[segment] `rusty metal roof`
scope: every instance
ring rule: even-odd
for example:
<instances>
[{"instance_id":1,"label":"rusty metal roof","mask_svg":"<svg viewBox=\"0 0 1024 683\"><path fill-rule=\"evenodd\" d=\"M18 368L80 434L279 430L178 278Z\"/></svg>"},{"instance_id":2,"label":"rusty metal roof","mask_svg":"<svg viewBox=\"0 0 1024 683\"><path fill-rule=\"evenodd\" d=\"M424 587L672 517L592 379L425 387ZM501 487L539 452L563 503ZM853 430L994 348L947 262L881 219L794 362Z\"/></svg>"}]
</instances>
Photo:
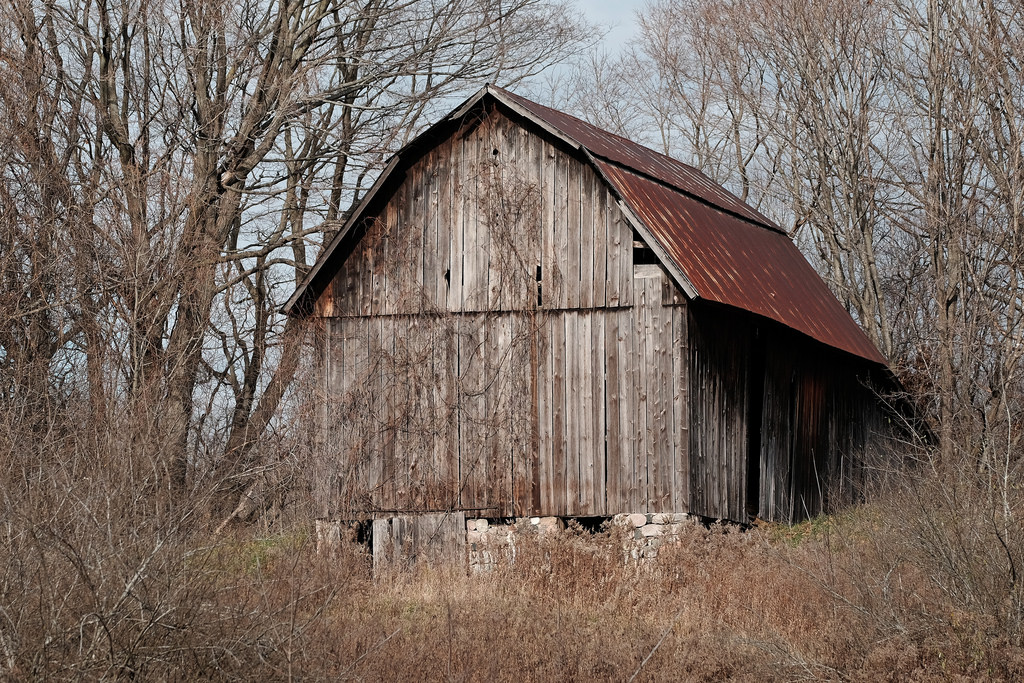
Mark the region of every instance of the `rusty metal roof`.
<instances>
[{"instance_id":1,"label":"rusty metal roof","mask_svg":"<svg viewBox=\"0 0 1024 683\"><path fill-rule=\"evenodd\" d=\"M724 212L706 203L694 201L668 186L602 160L597 160L598 167L621 194L624 200L687 277L699 297L740 308L772 319L828 345L884 365L885 360L788 237Z\"/></svg>"},{"instance_id":2,"label":"rusty metal roof","mask_svg":"<svg viewBox=\"0 0 1024 683\"><path fill-rule=\"evenodd\" d=\"M461 119L488 95L575 148L581 148L640 224L636 228L657 243L650 245L687 294L739 308L778 322L830 346L883 365L886 361L784 232L777 225L693 167L566 114L489 85L396 154L363 201L324 251L284 308L289 313L297 312L299 302L325 283L324 266L388 177L401 165L400 158L412 148L444 130L446 125Z\"/></svg>"},{"instance_id":3,"label":"rusty metal roof","mask_svg":"<svg viewBox=\"0 0 1024 683\"><path fill-rule=\"evenodd\" d=\"M510 100L579 143L594 155L616 163L652 177L725 210L736 214L774 230L782 232L780 228L769 219L742 201L696 168L569 115L536 103L494 86L489 86L490 90Z\"/></svg>"},{"instance_id":4,"label":"rusty metal roof","mask_svg":"<svg viewBox=\"0 0 1024 683\"><path fill-rule=\"evenodd\" d=\"M661 248L656 250L672 260L670 271L681 271L686 281L678 283L700 298L729 305L772 319L828 345L885 366L887 362L790 239L777 225L692 167L578 119L492 86L500 101L505 98L590 151L600 171Z\"/></svg>"}]
</instances>

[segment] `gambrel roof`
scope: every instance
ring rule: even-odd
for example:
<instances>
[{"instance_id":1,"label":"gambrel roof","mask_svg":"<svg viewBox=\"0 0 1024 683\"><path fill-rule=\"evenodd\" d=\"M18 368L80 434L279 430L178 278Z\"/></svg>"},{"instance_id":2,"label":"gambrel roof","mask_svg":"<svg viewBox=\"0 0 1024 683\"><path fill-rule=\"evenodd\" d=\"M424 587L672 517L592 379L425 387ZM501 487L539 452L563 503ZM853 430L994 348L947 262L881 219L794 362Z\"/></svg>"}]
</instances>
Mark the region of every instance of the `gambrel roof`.
<instances>
[{"instance_id":1,"label":"gambrel roof","mask_svg":"<svg viewBox=\"0 0 1024 683\"><path fill-rule=\"evenodd\" d=\"M494 86L487 86L396 154L344 226L331 241L284 309L291 314L301 309L300 304L316 294L330 276L323 267L392 175L400 172L468 114L488 100L540 128L585 159L615 194L621 210L687 296L732 306L776 321L827 345L882 365L887 362L780 227L693 167L563 113L538 104Z\"/></svg>"}]
</instances>

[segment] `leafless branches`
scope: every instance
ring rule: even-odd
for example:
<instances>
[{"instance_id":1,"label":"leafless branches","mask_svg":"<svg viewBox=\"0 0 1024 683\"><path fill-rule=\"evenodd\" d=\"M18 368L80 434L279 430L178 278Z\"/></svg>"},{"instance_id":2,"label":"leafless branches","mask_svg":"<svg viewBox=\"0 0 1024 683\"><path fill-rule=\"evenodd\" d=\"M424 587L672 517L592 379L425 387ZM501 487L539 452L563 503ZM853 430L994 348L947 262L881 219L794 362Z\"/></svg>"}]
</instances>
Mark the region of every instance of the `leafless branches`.
<instances>
[{"instance_id":1,"label":"leafless branches","mask_svg":"<svg viewBox=\"0 0 1024 683\"><path fill-rule=\"evenodd\" d=\"M382 160L453 96L485 79L512 84L579 49L584 33L561 4L545 0L432 2L246 2L230 7L200 0L176 6L73 0L67 3L0 5L0 104L3 165L0 267L4 305L0 320L0 394L5 406L19 404L43 431L63 401L85 398L92 406L93 425L105 425L117 412L145 410L158 441L146 447L163 478L155 486L168 500L231 480L224 496L229 510L244 483L235 476L281 406L298 365L298 324L280 319L278 306L311 263L321 224L334 225L373 177Z\"/></svg>"}]
</instances>

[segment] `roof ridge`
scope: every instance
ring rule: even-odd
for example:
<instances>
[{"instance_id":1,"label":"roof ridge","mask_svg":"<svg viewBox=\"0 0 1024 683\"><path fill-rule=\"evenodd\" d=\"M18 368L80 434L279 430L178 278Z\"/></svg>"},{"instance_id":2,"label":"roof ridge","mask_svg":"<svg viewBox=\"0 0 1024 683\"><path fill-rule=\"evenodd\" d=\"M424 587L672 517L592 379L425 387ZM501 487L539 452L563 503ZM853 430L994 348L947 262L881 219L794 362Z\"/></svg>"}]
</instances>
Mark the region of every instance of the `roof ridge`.
<instances>
[{"instance_id":1,"label":"roof ridge","mask_svg":"<svg viewBox=\"0 0 1024 683\"><path fill-rule=\"evenodd\" d=\"M681 165L708 178L712 182L716 182L698 168L681 160L612 131L600 127L573 114L561 111L527 98L490 83L489 87L513 98L530 103L554 113L571 118L606 135L611 135L628 144L634 146L641 147L673 163ZM594 155L603 156L598 154Z\"/></svg>"},{"instance_id":2,"label":"roof ridge","mask_svg":"<svg viewBox=\"0 0 1024 683\"><path fill-rule=\"evenodd\" d=\"M558 132L585 148L594 156L602 159L683 193L720 210L767 229L788 236L788 232L699 169L683 161L596 125L578 117L534 101L495 85L489 84L483 89L499 98L506 97L535 116L542 119L544 124L556 128ZM701 192L684 182L682 178L672 179L651 169L651 164L633 163L623 158L617 158L614 152L600 150L593 142L610 137L616 138L605 142L634 151L642 151L642 155L637 154L637 161L643 161L642 156L652 155L672 172L690 175L706 192ZM589 143L557 122L564 118L582 125L592 139ZM548 113L547 118L535 109ZM721 195L717 198L708 195L714 193Z\"/></svg>"}]
</instances>

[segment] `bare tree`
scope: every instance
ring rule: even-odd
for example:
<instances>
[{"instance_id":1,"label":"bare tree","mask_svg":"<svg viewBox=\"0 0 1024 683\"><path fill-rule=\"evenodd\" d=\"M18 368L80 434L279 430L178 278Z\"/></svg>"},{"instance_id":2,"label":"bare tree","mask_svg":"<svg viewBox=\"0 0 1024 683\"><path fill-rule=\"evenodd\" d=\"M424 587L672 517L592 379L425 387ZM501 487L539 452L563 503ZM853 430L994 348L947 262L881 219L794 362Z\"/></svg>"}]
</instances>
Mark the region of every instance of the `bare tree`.
<instances>
[{"instance_id":1,"label":"bare tree","mask_svg":"<svg viewBox=\"0 0 1024 683\"><path fill-rule=\"evenodd\" d=\"M620 118L645 131L648 142L694 164L787 227L879 348L888 356L931 417L946 459L968 452L975 461L989 462L994 444L1006 444L1020 387L1020 286L1021 106L1022 12L1015 4L993 0L977 5L941 0L927 2L830 0L821 4L776 0L756 4L724 0L713 2L654 2L639 13L640 41L605 73L621 74L608 86L581 68L577 88L595 102L629 100ZM578 107L579 114L596 121L608 119L609 107Z\"/></svg>"},{"instance_id":2,"label":"bare tree","mask_svg":"<svg viewBox=\"0 0 1024 683\"><path fill-rule=\"evenodd\" d=\"M20 405L45 430L51 400L87 396L96 425L117 414L145 412L134 434L122 434L128 447L149 453L148 485L172 502L186 492L231 481L222 498L229 500L247 485L243 473L253 445L277 413L298 365L300 332L278 315L278 306L310 264L319 237L338 222L374 176L382 160L452 97L485 80L516 83L577 50L585 33L561 3L544 0L466 0L450 3L335 0L311 3L254 0L231 6L199 0L181 4L71 0L65 3L7 3L0 7L0 111L3 115L2 252L5 306L0 317L0 390L6 405Z\"/></svg>"}]
</instances>

